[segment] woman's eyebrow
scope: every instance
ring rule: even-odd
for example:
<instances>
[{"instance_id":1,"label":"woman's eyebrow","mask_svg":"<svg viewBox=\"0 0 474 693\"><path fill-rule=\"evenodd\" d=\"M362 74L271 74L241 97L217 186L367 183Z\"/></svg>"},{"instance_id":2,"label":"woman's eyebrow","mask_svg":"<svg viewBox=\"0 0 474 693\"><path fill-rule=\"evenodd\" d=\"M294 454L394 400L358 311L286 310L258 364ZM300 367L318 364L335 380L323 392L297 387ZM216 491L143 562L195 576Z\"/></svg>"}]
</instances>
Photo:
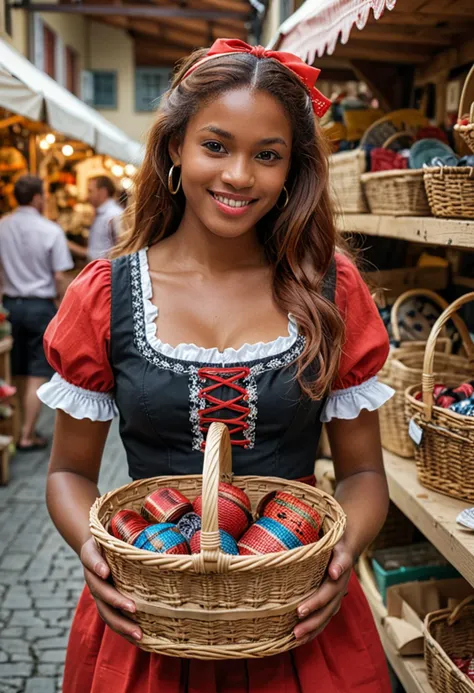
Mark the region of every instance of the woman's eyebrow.
<instances>
[{"instance_id":1,"label":"woman's eyebrow","mask_svg":"<svg viewBox=\"0 0 474 693\"><path fill-rule=\"evenodd\" d=\"M225 139L231 140L235 140L235 136L231 133L216 126L210 125L211 126L206 126L200 129L200 132L205 131L211 132ZM287 143L283 138L279 137L271 137L269 138L265 138L256 143L260 146L266 146L276 144L280 144L286 147L288 147Z\"/></svg>"}]
</instances>

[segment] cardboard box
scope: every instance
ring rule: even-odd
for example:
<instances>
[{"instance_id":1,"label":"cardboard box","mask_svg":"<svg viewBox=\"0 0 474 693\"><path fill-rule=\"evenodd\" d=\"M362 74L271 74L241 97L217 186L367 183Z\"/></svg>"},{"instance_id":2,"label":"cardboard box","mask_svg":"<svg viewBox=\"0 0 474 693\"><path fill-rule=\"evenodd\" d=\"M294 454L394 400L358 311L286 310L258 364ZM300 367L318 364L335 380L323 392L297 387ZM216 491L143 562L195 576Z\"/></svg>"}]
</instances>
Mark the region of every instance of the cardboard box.
<instances>
[{"instance_id":1,"label":"cardboard box","mask_svg":"<svg viewBox=\"0 0 474 693\"><path fill-rule=\"evenodd\" d=\"M472 586L462 578L442 580L432 580L424 582L413 582L392 586L387 591L387 614L384 624L387 635L401 655L423 655L424 643L422 624L427 613L445 608L452 608L473 592Z\"/></svg>"}]
</instances>

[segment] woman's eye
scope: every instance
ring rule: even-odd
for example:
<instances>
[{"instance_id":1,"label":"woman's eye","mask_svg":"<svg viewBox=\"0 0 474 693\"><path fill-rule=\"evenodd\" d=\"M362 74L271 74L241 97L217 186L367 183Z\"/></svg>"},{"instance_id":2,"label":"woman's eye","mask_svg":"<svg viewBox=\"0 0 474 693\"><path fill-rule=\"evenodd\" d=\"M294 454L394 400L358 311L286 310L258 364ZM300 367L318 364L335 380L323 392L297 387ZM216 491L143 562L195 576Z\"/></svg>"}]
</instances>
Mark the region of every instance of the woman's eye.
<instances>
[{"instance_id":1,"label":"woman's eye","mask_svg":"<svg viewBox=\"0 0 474 693\"><path fill-rule=\"evenodd\" d=\"M276 152L270 151L264 151L259 153L260 154L256 157L264 161L271 161L280 160L282 157L278 154Z\"/></svg>"},{"instance_id":2,"label":"woman's eye","mask_svg":"<svg viewBox=\"0 0 474 693\"><path fill-rule=\"evenodd\" d=\"M223 153L225 150L222 144L216 141L211 141L204 143L203 146L213 153Z\"/></svg>"}]
</instances>

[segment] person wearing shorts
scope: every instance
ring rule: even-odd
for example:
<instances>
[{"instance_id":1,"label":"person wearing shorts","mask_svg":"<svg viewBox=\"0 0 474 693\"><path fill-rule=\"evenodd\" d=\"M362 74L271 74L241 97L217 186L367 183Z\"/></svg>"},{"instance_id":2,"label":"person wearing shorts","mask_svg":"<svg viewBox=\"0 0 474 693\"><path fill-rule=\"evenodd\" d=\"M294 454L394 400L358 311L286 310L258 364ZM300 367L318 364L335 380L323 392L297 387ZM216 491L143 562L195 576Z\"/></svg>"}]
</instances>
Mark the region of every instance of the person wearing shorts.
<instances>
[{"instance_id":1,"label":"person wearing shorts","mask_svg":"<svg viewBox=\"0 0 474 693\"><path fill-rule=\"evenodd\" d=\"M36 394L39 387L51 377L52 370L45 357L43 346L43 335L49 323L55 314L57 301L61 299L66 288L65 272L74 266L65 235L60 226L42 217L44 206L44 191L41 179L30 175L20 177L15 185L14 193L19 207L0 222L0 261L3 297L3 305L9 313L9 319L12 325L13 347L11 354L12 373L16 378L22 402L23 424L18 449L28 451L46 447L47 441L35 432L41 406Z\"/></svg>"}]
</instances>

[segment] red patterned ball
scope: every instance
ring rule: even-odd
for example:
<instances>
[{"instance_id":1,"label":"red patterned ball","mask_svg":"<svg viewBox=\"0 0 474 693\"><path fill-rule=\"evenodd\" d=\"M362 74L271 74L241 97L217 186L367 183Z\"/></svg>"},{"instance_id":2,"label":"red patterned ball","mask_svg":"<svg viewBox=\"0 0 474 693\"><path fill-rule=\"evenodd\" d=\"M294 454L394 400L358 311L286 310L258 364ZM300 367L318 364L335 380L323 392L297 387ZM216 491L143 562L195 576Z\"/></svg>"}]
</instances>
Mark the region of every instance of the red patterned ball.
<instances>
[{"instance_id":1,"label":"red patterned ball","mask_svg":"<svg viewBox=\"0 0 474 693\"><path fill-rule=\"evenodd\" d=\"M306 545L318 541L321 525L321 518L318 512L309 505L292 494L284 492L277 492L270 501L265 504L260 510L265 517L269 517L279 522L296 534L302 543Z\"/></svg>"},{"instance_id":2,"label":"red patterned ball","mask_svg":"<svg viewBox=\"0 0 474 693\"><path fill-rule=\"evenodd\" d=\"M128 543L132 544L137 536L148 526L148 522L138 513L132 510L125 509L116 513L113 517L110 524L110 532L117 538Z\"/></svg>"},{"instance_id":3,"label":"red patterned ball","mask_svg":"<svg viewBox=\"0 0 474 693\"><path fill-rule=\"evenodd\" d=\"M145 550L161 553L174 554L189 554L189 547L185 538L174 524L170 523L161 523L150 525L143 530L134 541L133 545L138 548Z\"/></svg>"},{"instance_id":4,"label":"red patterned ball","mask_svg":"<svg viewBox=\"0 0 474 693\"><path fill-rule=\"evenodd\" d=\"M231 535L223 530L219 530L220 536L220 544L221 548L224 553L234 555L238 555L239 553L236 541ZM192 537L189 543L192 555L200 552L201 536L201 532L199 529Z\"/></svg>"},{"instance_id":5,"label":"red patterned ball","mask_svg":"<svg viewBox=\"0 0 474 693\"><path fill-rule=\"evenodd\" d=\"M303 545L299 538L289 529L276 520L266 517L261 517L253 524L241 538L238 543L239 555L258 555L279 552L299 547Z\"/></svg>"},{"instance_id":6,"label":"red patterned ball","mask_svg":"<svg viewBox=\"0 0 474 693\"><path fill-rule=\"evenodd\" d=\"M171 522L175 522L188 512L192 511L192 506L190 501L181 493L177 490L172 488L160 488L148 495L144 501L142 507L142 515L150 522L156 523Z\"/></svg>"},{"instance_id":7,"label":"red patterned ball","mask_svg":"<svg viewBox=\"0 0 474 693\"><path fill-rule=\"evenodd\" d=\"M241 489L233 485L225 483L220 483L218 494L218 522L219 528L231 535L234 539L238 540L252 522L251 507L250 501L246 493ZM202 496L198 496L193 503L194 512L201 516L202 512Z\"/></svg>"}]
</instances>

